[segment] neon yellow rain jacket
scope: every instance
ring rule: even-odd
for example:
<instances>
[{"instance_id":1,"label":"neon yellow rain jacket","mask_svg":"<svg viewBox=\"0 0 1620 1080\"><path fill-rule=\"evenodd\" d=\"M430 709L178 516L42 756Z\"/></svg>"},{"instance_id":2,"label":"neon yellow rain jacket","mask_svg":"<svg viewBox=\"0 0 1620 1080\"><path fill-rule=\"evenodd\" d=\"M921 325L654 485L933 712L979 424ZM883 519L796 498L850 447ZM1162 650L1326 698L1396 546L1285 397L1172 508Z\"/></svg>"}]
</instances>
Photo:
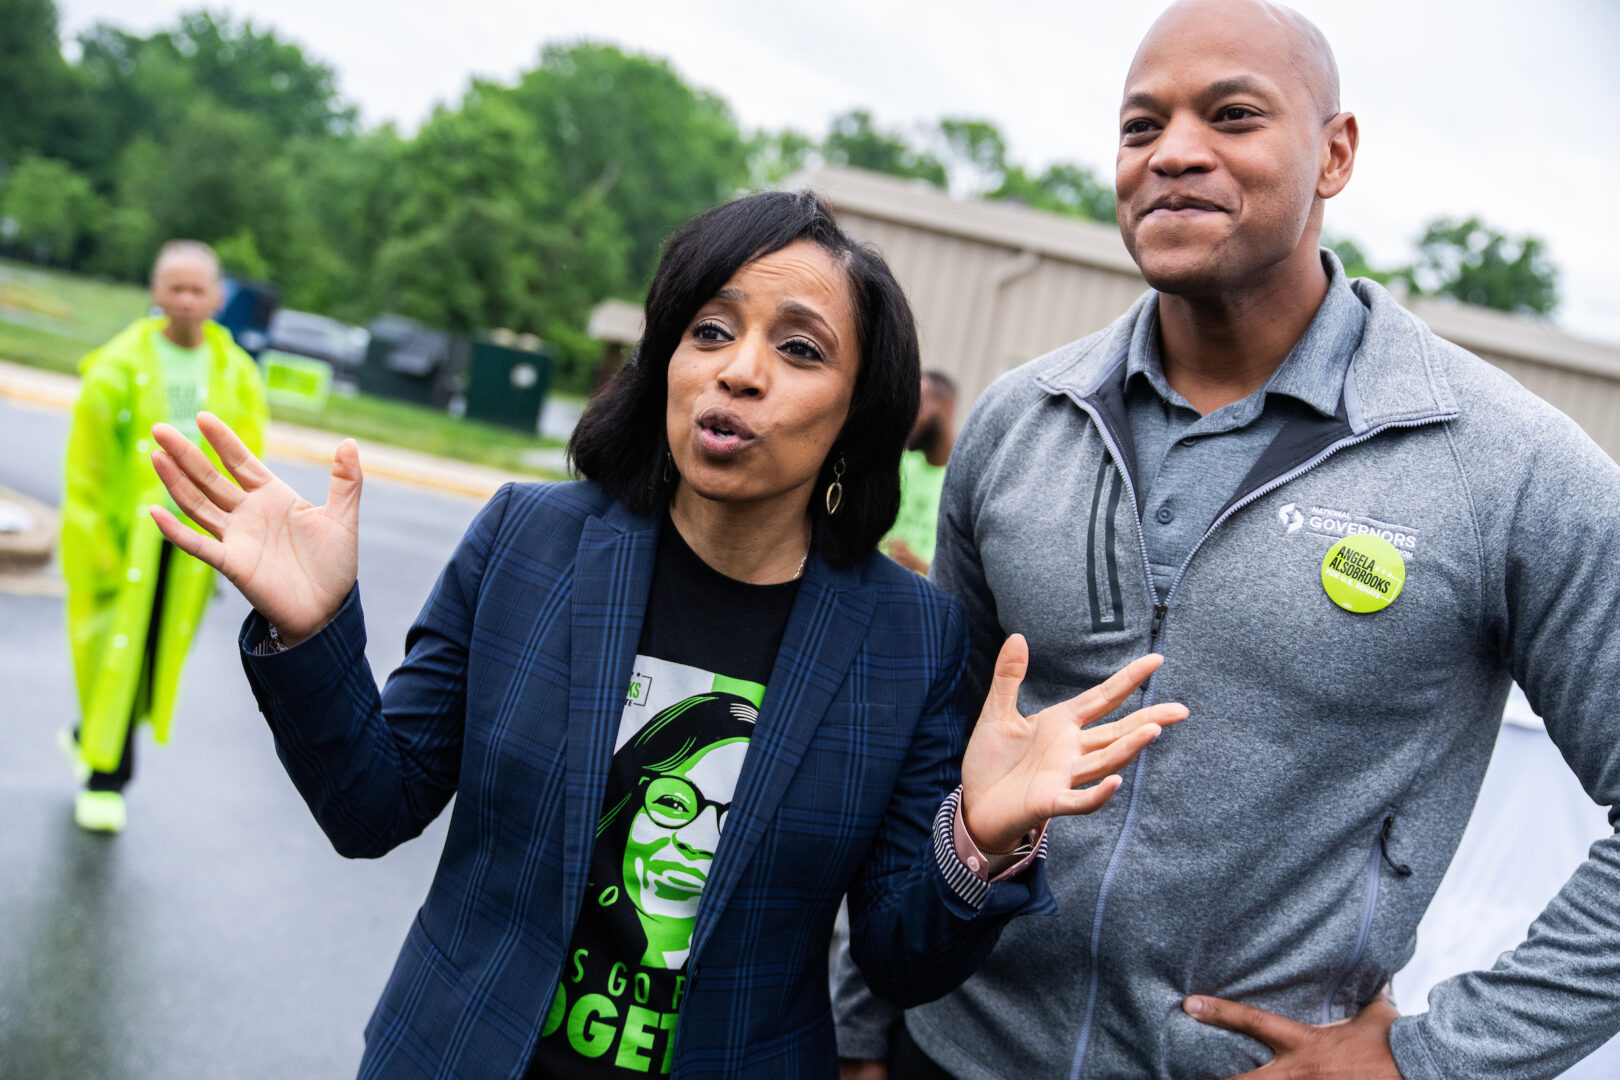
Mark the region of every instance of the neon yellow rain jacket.
<instances>
[{"instance_id":1,"label":"neon yellow rain jacket","mask_svg":"<svg viewBox=\"0 0 1620 1080\"><path fill-rule=\"evenodd\" d=\"M68 624L80 702L80 749L85 762L98 771L116 770L130 722L150 721L157 741L166 743L182 664L213 589L214 570L179 551L170 560L152 671L143 673L162 539L146 508L166 494L150 461L152 424L169 419L160 363L150 335L166 325L165 317L141 319L80 361L82 382L68 441L60 550L68 591ZM268 417L258 368L222 326L208 321L203 336L212 354L206 407L232 427L255 454L261 454ZM149 694L140 694L143 676L149 680ZM138 700L150 709L134 716Z\"/></svg>"}]
</instances>

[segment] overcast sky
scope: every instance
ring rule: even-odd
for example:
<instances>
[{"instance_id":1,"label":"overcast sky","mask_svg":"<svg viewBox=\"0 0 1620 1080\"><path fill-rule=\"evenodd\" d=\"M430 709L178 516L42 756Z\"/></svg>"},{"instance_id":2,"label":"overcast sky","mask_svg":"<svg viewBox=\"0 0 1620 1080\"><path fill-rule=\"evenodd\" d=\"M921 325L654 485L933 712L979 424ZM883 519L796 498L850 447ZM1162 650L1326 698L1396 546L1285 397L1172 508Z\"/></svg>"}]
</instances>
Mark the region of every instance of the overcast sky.
<instances>
[{"instance_id":1,"label":"overcast sky","mask_svg":"<svg viewBox=\"0 0 1620 1080\"><path fill-rule=\"evenodd\" d=\"M920 126L946 114L992 119L1008 137L1013 159L1033 165L1072 159L1112 177L1119 91L1135 45L1162 5L1036 0L1002 6L944 0L819 0L815 5L729 0L572 0L390 0L220 0L211 6L274 28L338 71L341 93L358 104L367 124L390 120L410 131L439 103L454 103L474 75L507 80L534 64L542 43L589 38L667 58L688 81L725 97L744 129L793 126L819 136L831 116L850 107L869 106L884 127ZM1338 52L1345 107L1358 115L1363 136L1354 180L1329 206L1328 229L1361 242L1375 264L1405 261L1425 223L1436 215L1479 215L1503 231L1540 235L1563 272L1559 323L1575 333L1620 343L1620 282L1614 272L1620 163L1620 5L1607 0L1299 0L1293 5L1321 27ZM67 37L100 20L147 33L208 0L58 0Z\"/></svg>"}]
</instances>

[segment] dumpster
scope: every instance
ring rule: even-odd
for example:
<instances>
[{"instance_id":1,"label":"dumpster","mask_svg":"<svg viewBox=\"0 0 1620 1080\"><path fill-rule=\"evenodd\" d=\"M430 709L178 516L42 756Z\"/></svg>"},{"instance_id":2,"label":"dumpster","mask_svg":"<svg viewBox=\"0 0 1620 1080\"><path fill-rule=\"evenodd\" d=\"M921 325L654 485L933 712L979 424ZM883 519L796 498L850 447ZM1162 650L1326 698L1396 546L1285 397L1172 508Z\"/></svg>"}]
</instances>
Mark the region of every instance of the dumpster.
<instances>
[{"instance_id":1,"label":"dumpster","mask_svg":"<svg viewBox=\"0 0 1620 1080\"><path fill-rule=\"evenodd\" d=\"M472 345L465 398L466 418L532 433L537 433L540 413L549 389L554 359L550 346L532 334L518 335L506 330L497 330L478 337Z\"/></svg>"}]
</instances>

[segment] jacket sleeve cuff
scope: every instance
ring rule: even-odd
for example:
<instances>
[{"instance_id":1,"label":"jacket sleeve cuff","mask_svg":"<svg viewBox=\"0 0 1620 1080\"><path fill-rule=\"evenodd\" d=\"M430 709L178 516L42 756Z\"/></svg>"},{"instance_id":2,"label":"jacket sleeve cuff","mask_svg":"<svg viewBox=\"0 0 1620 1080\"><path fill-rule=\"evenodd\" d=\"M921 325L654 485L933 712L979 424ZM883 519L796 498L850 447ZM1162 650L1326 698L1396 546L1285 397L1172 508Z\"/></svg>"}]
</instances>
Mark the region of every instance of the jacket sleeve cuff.
<instances>
[{"instance_id":1,"label":"jacket sleeve cuff","mask_svg":"<svg viewBox=\"0 0 1620 1080\"><path fill-rule=\"evenodd\" d=\"M239 633L239 645L243 662L256 691L262 689L275 698L287 702L301 701L326 694L342 680L350 666L363 656L365 641L363 616L357 585L351 590L337 614L317 633L293 646L275 650L268 645L269 624L256 610L250 611Z\"/></svg>"},{"instance_id":2,"label":"jacket sleeve cuff","mask_svg":"<svg viewBox=\"0 0 1620 1080\"><path fill-rule=\"evenodd\" d=\"M1445 1080L1446 1075L1438 1066L1428 1046L1424 1030L1427 1013L1397 1018L1390 1031L1390 1047L1397 1066L1404 1080Z\"/></svg>"},{"instance_id":3,"label":"jacket sleeve cuff","mask_svg":"<svg viewBox=\"0 0 1620 1080\"><path fill-rule=\"evenodd\" d=\"M960 802L958 801L953 827L955 852L959 860L968 866L981 879L992 883L1016 877L1045 854L1046 822L1042 823L1028 839L1028 850L1003 854L984 853L975 843L966 827Z\"/></svg>"},{"instance_id":4,"label":"jacket sleeve cuff","mask_svg":"<svg viewBox=\"0 0 1620 1080\"><path fill-rule=\"evenodd\" d=\"M953 896L976 912L983 907L992 880L998 882L1020 874L1046 857L1045 825L1040 829L1032 851L1012 866L992 876L989 856L985 856L973 843L961 821L960 807L962 791L959 785L942 803L935 817L933 836L934 853L940 871Z\"/></svg>"}]
</instances>

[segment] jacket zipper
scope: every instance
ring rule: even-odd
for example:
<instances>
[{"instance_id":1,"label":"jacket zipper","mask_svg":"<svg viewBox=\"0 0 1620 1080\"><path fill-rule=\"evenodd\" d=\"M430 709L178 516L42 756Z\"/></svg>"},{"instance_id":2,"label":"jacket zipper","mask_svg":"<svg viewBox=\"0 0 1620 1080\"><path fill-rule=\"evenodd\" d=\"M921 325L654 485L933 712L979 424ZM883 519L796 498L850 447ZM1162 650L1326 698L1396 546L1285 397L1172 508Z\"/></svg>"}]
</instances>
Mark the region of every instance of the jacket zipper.
<instances>
[{"instance_id":1,"label":"jacket zipper","mask_svg":"<svg viewBox=\"0 0 1620 1080\"><path fill-rule=\"evenodd\" d=\"M1099 889L1089 948L1089 982L1082 1022L1068 1080L1078 1080L1089 1042L1099 984L1099 958L1102 923L1111 886L1133 825L1139 793L1144 785L1149 762L1149 747L1144 747L1137 755L1124 821L1108 860ZM1099 432L1120 475L1129 499L1133 517L1138 523L1139 548L1147 587L1153 602L1153 616L1150 628L1150 649L1155 644L1168 608L1168 597L1161 600L1154 582L1134 484L1112 434L1095 411L1081 400L1070 395L1072 400L1088 414ZM1142 708L1152 705L1156 673L1149 677L1142 690Z\"/></svg>"},{"instance_id":2,"label":"jacket zipper","mask_svg":"<svg viewBox=\"0 0 1620 1080\"><path fill-rule=\"evenodd\" d=\"M1396 864L1388 853L1387 843L1396 818L1391 811L1385 814L1373 842L1367 864L1363 906L1357 938L1350 957L1331 982L1321 1005L1320 1024L1333 1023L1332 1007L1336 997L1365 954L1380 891L1383 863L1387 862L1398 876L1409 876L1412 870L1403 864Z\"/></svg>"},{"instance_id":3,"label":"jacket zipper","mask_svg":"<svg viewBox=\"0 0 1620 1080\"><path fill-rule=\"evenodd\" d=\"M1150 633L1150 648L1156 644L1172 600L1194 557L1211 535L1234 513L1320 465L1340 450L1354 446L1390 429L1419 427L1449 419L1452 414L1436 414L1412 420L1387 422L1355 436L1336 442L1306 462L1262 485L1219 515L1184 560L1164 597L1160 598L1152 579L1152 571L1134 485L1111 432L1095 410L1072 392L1063 392L1091 418L1122 478L1138 528L1138 540L1148 587L1154 602ZM1139 791L1145 783L1150 747L1145 747L1138 755L1123 825L1109 858L1098 893L1089 952L1088 990L1082 1022L1069 1072L1069 1080L1078 1080L1089 1046L1100 975L1098 960L1102 925L1112 881L1132 830ZM1144 686L1142 708L1152 704L1157 671ZM1363 940L1352 963L1359 962ZM1370 925L1370 910L1363 918Z\"/></svg>"}]
</instances>

